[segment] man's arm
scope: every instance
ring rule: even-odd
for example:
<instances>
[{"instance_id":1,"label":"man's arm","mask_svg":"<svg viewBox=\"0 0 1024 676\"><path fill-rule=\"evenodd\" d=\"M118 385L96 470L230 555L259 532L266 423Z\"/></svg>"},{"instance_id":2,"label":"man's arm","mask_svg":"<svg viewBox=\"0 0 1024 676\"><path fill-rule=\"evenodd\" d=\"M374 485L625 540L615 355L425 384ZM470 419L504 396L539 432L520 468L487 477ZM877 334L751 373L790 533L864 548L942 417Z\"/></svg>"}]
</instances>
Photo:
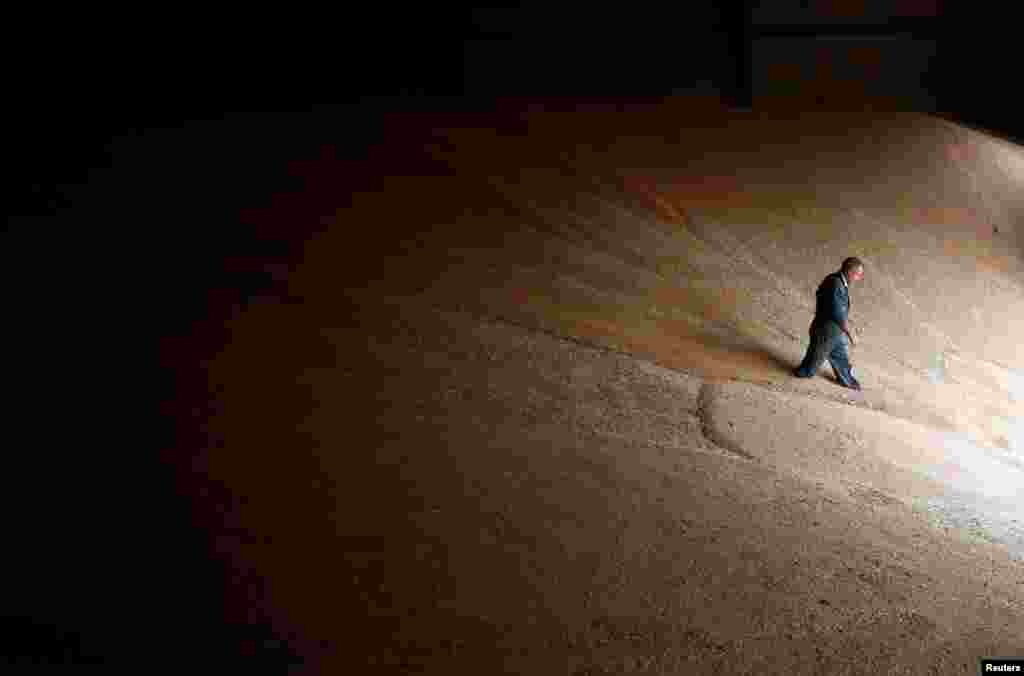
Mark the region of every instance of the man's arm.
<instances>
[{"instance_id":1,"label":"man's arm","mask_svg":"<svg viewBox=\"0 0 1024 676\"><path fill-rule=\"evenodd\" d=\"M832 313L834 321L839 325L841 329L847 336L852 344L855 342L849 329L848 314L848 292L845 290L841 281L837 279L835 279L832 297Z\"/></svg>"}]
</instances>

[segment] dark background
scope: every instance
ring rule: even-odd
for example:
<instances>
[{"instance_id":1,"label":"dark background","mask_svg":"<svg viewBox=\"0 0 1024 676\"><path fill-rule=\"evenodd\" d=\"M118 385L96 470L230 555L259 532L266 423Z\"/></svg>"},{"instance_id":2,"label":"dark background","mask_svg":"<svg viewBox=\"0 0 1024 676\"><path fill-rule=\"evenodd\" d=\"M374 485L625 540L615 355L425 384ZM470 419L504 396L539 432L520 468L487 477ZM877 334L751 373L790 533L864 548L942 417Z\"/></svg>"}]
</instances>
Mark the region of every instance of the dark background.
<instances>
[{"instance_id":1,"label":"dark background","mask_svg":"<svg viewBox=\"0 0 1024 676\"><path fill-rule=\"evenodd\" d=\"M690 92L711 93L756 114L758 97L783 92L825 106L850 83L902 98L908 108L936 112L1019 139L1021 135L1008 21L992 15L948 12L937 2L871 3L793 1L772 3L676 3L676 9L627 5L555 9L538 3L507 9L386 8L238 17L200 14L12 16L5 131L8 218L0 249L4 288L6 522L0 654L13 661L105 662L127 666L212 663L278 672L298 658L268 618L246 617L244 586L214 553L210 539L230 501L229 492L189 469L205 441L202 425L211 405L200 364L222 344L221 321L230 308L279 288L266 264L286 262L338 199L338 184L356 189L376 171L358 163L384 142L387 113L400 110L490 110L498 97L652 99ZM831 86L816 92L822 59L830 59ZM860 58L843 61L853 44Z\"/></svg>"}]
</instances>

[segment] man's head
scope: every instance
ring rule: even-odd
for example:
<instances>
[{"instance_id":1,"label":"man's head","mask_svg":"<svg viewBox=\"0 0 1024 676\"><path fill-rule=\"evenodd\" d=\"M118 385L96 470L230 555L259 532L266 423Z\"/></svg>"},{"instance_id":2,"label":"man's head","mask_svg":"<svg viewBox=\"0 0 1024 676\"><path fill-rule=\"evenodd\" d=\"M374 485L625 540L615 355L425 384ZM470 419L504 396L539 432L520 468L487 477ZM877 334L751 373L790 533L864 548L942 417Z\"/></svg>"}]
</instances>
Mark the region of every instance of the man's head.
<instances>
[{"instance_id":1,"label":"man's head","mask_svg":"<svg viewBox=\"0 0 1024 676\"><path fill-rule=\"evenodd\" d=\"M862 280L864 275L864 270L863 263L859 258L851 257L843 261L841 270L848 282L858 282Z\"/></svg>"}]
</instances>

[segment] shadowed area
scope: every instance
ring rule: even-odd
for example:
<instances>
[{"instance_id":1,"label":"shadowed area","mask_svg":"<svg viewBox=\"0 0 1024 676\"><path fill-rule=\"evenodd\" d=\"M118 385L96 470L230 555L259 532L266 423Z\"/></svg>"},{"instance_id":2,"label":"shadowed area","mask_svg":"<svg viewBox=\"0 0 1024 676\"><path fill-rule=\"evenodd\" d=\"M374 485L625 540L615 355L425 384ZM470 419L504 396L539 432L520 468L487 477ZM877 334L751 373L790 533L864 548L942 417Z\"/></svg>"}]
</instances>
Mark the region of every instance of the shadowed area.
<instances>
[{"instance_id":1,"label":"shadowed area","mask_svg":"<svg viewBox=\"0 0 1024 676\"><path fill-rule=\"evenodd\" d=\"M11 371L33 376L22 398L37 416L11 415L11 425L44 442L61 427L76 437L58 457L49 441L12 454L40 480L21 482L11 513L29 509L39 527L19 519L15 580L44 579L16 587L9 596L9 644L53 646L84 661L159 655L185 625L191 641L168 666L208 653L212 664L315 673L685 674L727 669L732 673L960 673L974 669L978 656L1019 654L1024 625L1021 512L1024 384L1021 147L941 118L889 110L808 112L765 100L756 113L731 111L714 98L680 96L646 101L504 100L453 110L442 100L405 114L342 106L307 115L245 115L125 140L111 151L115 170L92 175L89 190L71 191L61 249L40 247L33 258L5 249L12 288L37 287L53 299L84 298L82 312L62 311L60 331L12 331L11 356L48 349L48 360L12 359ZM143 329L161 334L160 470L145 465L137 448L152 436L123 433L128 452L85 451L108 417L83 415L115 359L141 352ZM806 381L791 377L807 345L816 287L847 255L863 258L866 278L852 288L853 362L862 393L838 387L828 366ZM33 267L44 257L91 273L67 285ZM14 299L23 325L37 327L51 310ZM49 231L25 225L10 241L45 240ZM115 249L117 265L101 266L85 254ZM100 333L100 298L119 331ZM251 230L257 241L244 250L225 244ZM206 553L208 566L184 555L182 541ZM130 409L141 387L119 388Z\"/></svg>"}]
</instances>

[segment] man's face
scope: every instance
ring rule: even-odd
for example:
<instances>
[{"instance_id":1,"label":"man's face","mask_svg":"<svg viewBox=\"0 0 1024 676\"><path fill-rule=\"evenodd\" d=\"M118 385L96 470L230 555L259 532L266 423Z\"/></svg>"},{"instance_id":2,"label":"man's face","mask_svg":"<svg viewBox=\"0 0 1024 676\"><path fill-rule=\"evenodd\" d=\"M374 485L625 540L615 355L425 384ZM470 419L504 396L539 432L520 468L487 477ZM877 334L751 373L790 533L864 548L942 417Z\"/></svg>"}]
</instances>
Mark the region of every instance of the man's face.
<instances>
[{"instance_id":1,"label":"man's face","mask_svg":"<svg viewBox=\"0 0 1024 676\"><path fill-rule=\"evenodd\" d=\"M849 281L854 282L860 282L863 278L864 274L864 270L862 266L859 266L851 271L849 275Z\"/></svg>"}]
</instances>

